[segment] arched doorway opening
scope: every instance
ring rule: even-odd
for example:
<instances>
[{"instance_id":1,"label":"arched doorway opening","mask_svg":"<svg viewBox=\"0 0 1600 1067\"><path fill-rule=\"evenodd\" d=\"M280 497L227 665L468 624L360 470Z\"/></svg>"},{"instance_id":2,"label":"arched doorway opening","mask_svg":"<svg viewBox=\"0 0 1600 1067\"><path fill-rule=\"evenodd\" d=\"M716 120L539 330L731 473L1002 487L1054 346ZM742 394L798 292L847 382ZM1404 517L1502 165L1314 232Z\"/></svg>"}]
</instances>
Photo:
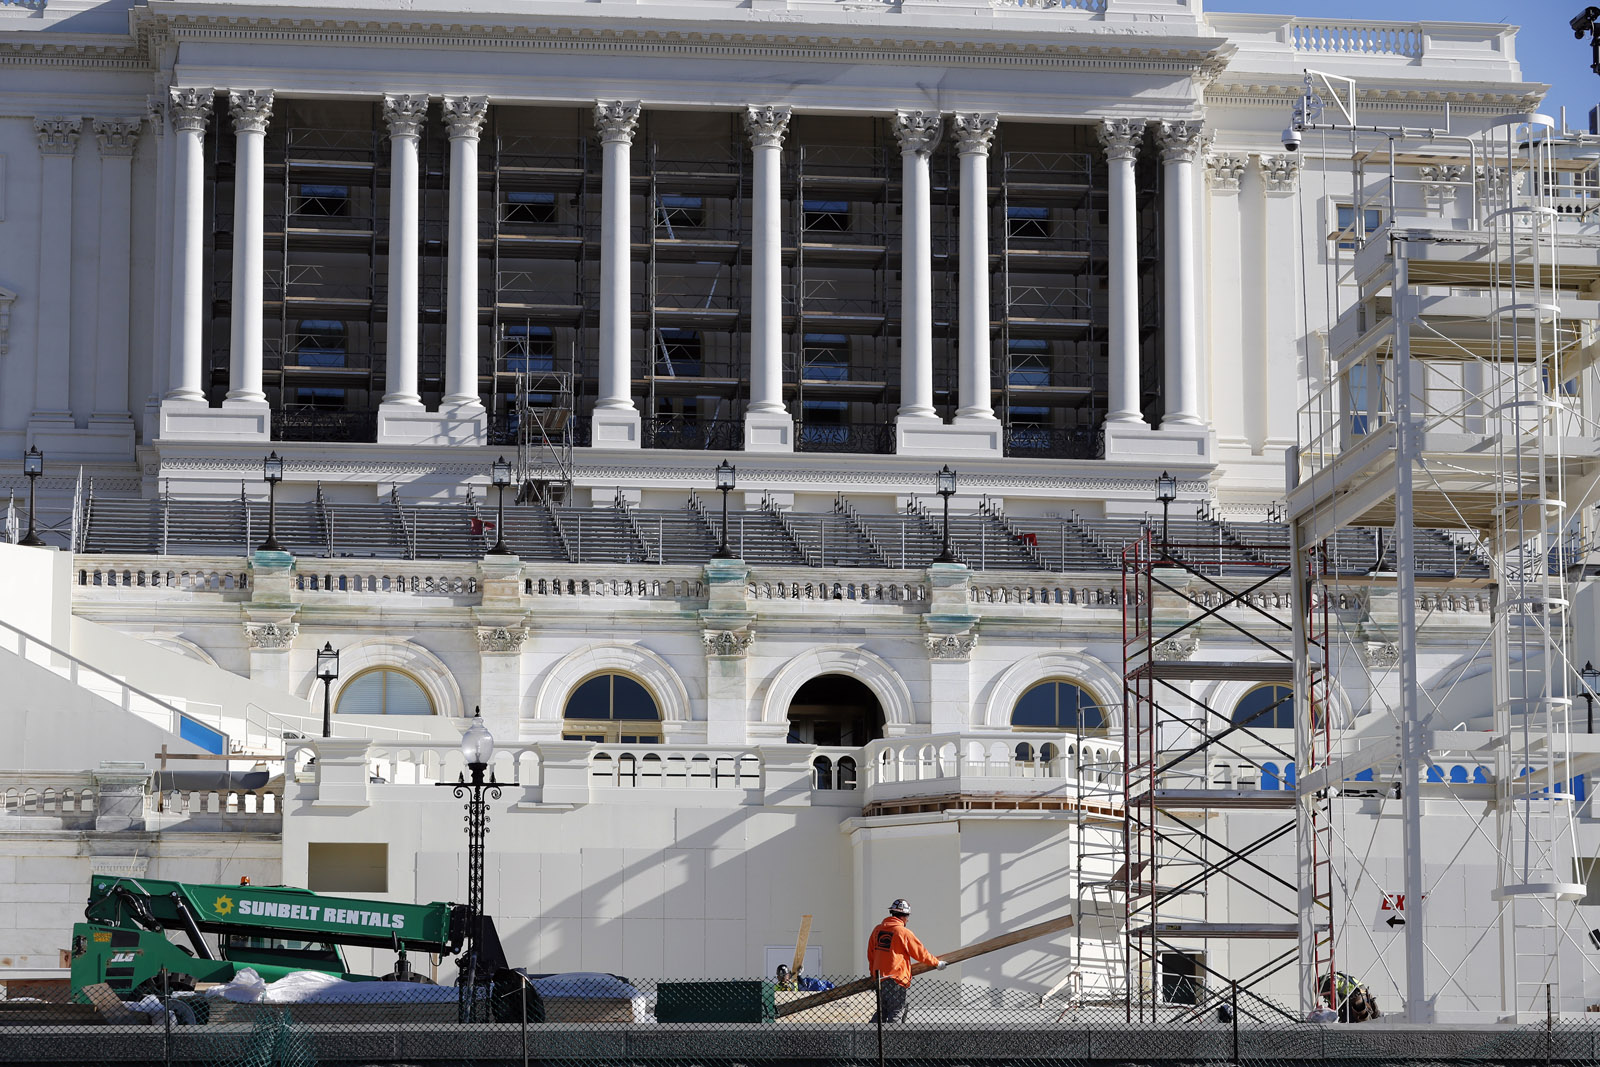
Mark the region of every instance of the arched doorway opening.
<instances>
[{"instance_id":1,"label":"arched doorway opening","mask_svg":"<svg viewBox=\"0 0 1600 1067\"><path fill-rule=\"evenodd\" d=\"M788 709L788 743L838 747L858 747L883 737L885 717L878 699L865 684L847 675L827 674L810 679L798 689Z\"/></svg>"}]
</instances>

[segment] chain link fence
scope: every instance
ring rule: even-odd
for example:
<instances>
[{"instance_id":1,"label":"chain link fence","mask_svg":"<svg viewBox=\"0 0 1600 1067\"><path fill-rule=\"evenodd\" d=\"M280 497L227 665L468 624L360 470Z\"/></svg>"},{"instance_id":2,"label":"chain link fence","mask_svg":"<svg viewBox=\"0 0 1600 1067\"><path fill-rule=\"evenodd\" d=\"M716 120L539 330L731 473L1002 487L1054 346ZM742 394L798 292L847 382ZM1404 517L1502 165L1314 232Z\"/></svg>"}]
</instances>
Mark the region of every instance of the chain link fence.
<instances>
[{"instance_id":1,"label":"chain link fence","mask_svg":"<svg viewBox=\"0 0 1600 1067\"><path fill-rule=\"evenodd\" d=\"M295 1002L273 1002L273 987L154 992L126 1001L98 986L90 1003L75 1003L65 988L13 986L0 1005L0 1064L28 1063L205 1067L313 1067L317 1065L542 1065L546 1067L1097 1067L1270 1067L1331 1064L1335 1067L1575 1067L1600 1066L1600 1015L1515 1025L1405 1026L1393 1023L1321 1024L1301 1022L1287 1006L1225 989L1195 996L1193 1005L1135 1005L1076 996L1068 1000L930 976L916 979L901 1004L862 977L803 978L799 988L764 980L642 981L601 974L536 976L504 971L469 997L455 987L393 982L336 983L297 992Z\"/></svg>"}]
</instances>

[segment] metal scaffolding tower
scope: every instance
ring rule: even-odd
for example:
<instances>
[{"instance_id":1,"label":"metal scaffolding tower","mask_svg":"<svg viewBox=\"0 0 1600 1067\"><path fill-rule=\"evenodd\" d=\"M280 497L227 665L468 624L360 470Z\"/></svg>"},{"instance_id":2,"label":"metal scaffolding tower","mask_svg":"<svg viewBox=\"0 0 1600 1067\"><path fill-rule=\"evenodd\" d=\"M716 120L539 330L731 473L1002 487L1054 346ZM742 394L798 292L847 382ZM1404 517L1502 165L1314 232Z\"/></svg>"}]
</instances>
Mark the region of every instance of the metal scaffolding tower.
<instances>
[{"instance_id":1,"label":"metal scaffolding tower","mask_svg":"<svg viewBox=\"0 0 1600 1067\"><path fill-rule=\"evenodd\" d=\"M1438 999L1472 1000L1457 973L1497 961L1502 978L1497 1008L1502 1017L1581 1007L1582 989L1562 989L1578 968L1594 969L1572 904L1585 893L1574 856L1575 779L1594 765L1593 746L1569 734L1571 640L1565 554L1570 517L1594 488L1596 446L1581 394L1592 376L1593 285L1600 275L1592 190L1571 177L1594 164L1565 151L1550 119L1537 115L1508 116L1474 137L1357 124L1355 83L1312 73L1296 117L1299 127L1351 145L1354 194L1328 239L1336 265L1337 318L1303 409L1288 505L1301 601L1319 587L1313 563L1350 526L1388 526L1393 552L1363 574L1336 568L1326 575L1325 614L1301 611L1295 638L1300 820L1304 831L1332 803L1333 825L1301 833L1301 883L1333 883L1337 937L1325 943L1311 933L1328 904L1301 893L1302 1001L1309 1007L1336 956L1391 975L1411 1022L1438 1019ZM1430 603L1478 582L1490 586L1493 638L1471 655L1491 677L1493 715L1456 724L1451 695L1471 665L1423 688L1417 659ZM1383 879L1357 843L1341 839L1337 812L1362 804L1399 809L1400 902L1383 890L1401 934L1371 934L1353 912ZM1496 873L1482 929L1471 930L1474 886L1435 938L1429 903L1447 872L1471 861L1490 843ZM1490 557L1490 578L1419 582L1420 526L1449 530ZM1425 803L1473 821L1474 841L1454 854L1423 836ZM1338 685L1306 684L1322 670Z\"/></svg>"}]
</instances>

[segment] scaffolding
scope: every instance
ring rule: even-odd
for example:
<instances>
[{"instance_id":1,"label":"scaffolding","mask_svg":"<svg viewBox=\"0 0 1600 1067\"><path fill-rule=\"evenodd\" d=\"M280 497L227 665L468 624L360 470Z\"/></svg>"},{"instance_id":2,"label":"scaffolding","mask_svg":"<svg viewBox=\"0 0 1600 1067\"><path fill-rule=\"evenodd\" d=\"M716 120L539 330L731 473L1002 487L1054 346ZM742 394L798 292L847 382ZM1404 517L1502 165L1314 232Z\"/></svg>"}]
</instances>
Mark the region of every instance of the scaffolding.
<instances>
[{"instance_id":1,"label":"scaffolding","mask_svg":"<svg viewBox=\"0 0 1600 1067\"><path fill-rule=\"evenodd\" d=\"M1124 683L1123 747L1126 819L1123 866L1125 1000L1129 1022L1202 1011L1218 997L1253 1013L1276 1010L1250 991L1299 960L1299 889L1267 856L1297 833L1293 753L1280 713L1296 678L1290 635L1298 629L1288 589L1291 568L1283 556L1220 541L1168 540L1165 521L1160 532L1148 528L1124 549L1122 572ZM1243 942L1270 944L1263 954L1240 950ZM1203 699L1196 683L1211 683ZM1261 698L1233 700L1242 691ZM1241 911L1258 918L1238 922Z\"/></svg>"},{"instance_id":2,"label":"scaffolding","mask_svg":"<svg viewBox=\"0 0 1600 1067\"><path fill-rule=\"evenodd\" d=\"M1568 729L1574 652L1567 574L1573 518L1593 499L1596 433L1582 397L1592 380L1593 288L1600 275L1591 166L1543 115L1511 116L1468 138L1433 130L1357 126L1354 82L1311 73L1296 117L1311 152L1319 141L1348 141L1353 159L1352 193L1327 234L1338 315L1322 360L1307 369L1314 388L1302 411L1288 504L1299 594L1317 587L1314 566L1352 526L1389 526L1389 546L1363 574L1341 566L1328 571L1322 629L1302 624L1295 634L1296 679L1331 670L1336 685L1296 690L1301 826L1333 803L1333 825L1301 836L1301 878L1332 883L1337 935L1325 943L1310 933L1328 905L1301 895L1302 1004L1313 1003L1337 956L1391 978L1411 1022L1438 1019L1441 1001L1514 1019L1585 1007L1580 975L1597 973L1573 903L1586 893L1574 846L1581 782L1600 749ZM1463 665L1423 688L1417 664L1431 601L1476 584L1489 587L1491 635ZM1496 871L1487 924L1470 929L1472 887L1445 934L1434 937L1428 899L1488 843ZM1342 834L1342 815L1362 804L1399 807L1399 901L1366 846ZM1490 574L1431 582L1419 575L1420 526L1439 528L1487 556ZM1471 840L1455 850L1421 828L1425 800L1468 820ZM1489 674L1492 714L1456 712L1457 687L1477 670ZM1374 935L1355 914L1370 902L1380 884L1391 933ZM1498 959L1497 1003L1489 1004L1460 975L1490 970Z\"/></svg>"}]
</instances>

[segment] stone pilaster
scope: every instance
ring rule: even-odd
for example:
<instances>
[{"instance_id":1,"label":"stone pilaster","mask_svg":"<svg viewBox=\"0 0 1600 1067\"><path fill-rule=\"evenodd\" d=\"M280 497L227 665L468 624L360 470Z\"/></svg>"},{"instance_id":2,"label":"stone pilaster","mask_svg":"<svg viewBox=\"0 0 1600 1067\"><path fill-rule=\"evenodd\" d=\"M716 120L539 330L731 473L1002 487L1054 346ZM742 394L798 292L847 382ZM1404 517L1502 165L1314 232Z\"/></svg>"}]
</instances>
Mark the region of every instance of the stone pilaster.
<instances>
[{"instance_id":1,"label":"stone pilaster","mask_svg":"<svg viewBox=\"0 0 1600 1067\"><path fill-rule=\"evenodd\" d=\"M707 705L706 742L710 744L745 744L749 739L750 698L748 652L754 636L752 628L754 617L746 598L749 567L741 560L712 560L707 563L705 573L708 590L708 607L699 614L707 660Z\"/></svg>"}]
</instances>

